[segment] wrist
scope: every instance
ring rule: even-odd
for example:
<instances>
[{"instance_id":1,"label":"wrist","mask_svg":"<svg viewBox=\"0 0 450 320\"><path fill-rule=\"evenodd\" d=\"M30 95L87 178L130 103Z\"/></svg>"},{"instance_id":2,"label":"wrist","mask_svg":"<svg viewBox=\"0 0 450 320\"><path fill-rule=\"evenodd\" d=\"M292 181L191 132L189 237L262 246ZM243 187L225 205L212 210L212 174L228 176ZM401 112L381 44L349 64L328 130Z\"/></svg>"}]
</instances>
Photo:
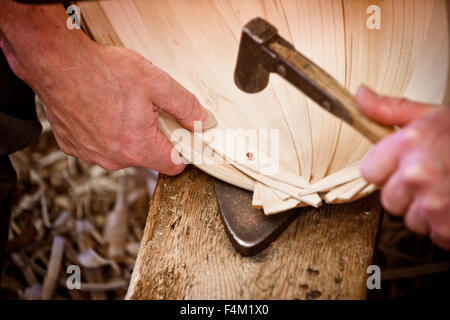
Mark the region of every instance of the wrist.
<instances>
[{"instance_id":1,"label":"wrist","mask_svg":"<svg viewBox=\"0 0 450 320\"><path fill-rule=\"evenodd\" d=\"M0 13L0 46L9 62L11 68L16 75L31 86L41 85L55 78L55 75L73 67L79 57L89 50L93 43L81 30L70 30L66 28L67 15L62 5L23 5L7 0Z\"/></svg>"}]
</instances>

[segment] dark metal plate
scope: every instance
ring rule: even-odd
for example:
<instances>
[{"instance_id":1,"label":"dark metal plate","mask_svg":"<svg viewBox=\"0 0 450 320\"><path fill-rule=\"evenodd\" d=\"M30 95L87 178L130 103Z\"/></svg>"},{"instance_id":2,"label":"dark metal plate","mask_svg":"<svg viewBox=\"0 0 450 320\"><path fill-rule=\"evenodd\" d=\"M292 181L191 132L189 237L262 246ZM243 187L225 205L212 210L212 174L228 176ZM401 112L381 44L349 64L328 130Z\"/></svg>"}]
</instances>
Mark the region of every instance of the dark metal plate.
<instances>
[{"instance_id":1,"label":"dark metal plate","mask_svg":"<svg viewBox=\"0 0 450 320\"><path fill-rule=\"evenodd\" d=\"M298 209L294 209L286 212L270 216L266 216L261 209L256 209L252 207L252 193L248 191L235 187L220 180L216 179L215 186L216 196L222 220L224 224L226 232L235 250L242 255L247 256L257 254L278 238L278 237L294 220L298 215Z\"/></svg>"}]
</instances>

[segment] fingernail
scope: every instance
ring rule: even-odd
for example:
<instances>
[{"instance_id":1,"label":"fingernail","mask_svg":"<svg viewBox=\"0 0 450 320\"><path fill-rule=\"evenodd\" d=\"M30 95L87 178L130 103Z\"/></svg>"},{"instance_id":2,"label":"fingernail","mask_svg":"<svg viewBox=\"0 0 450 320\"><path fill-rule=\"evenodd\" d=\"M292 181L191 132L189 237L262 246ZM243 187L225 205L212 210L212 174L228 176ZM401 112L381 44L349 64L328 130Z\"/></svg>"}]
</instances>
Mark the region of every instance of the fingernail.
<instances>
[{"instance_id":1,"label":"fingernail","mask_svg":"<svg viewBox=\"0 0 450 320\"><path fill-rule=\"evenodd\" d=\"M202 120L203 130L206 130L214 127L217 125L217 121L212 112L207 109L203 108L203 116Z\"/></svg>"}]
</instances>

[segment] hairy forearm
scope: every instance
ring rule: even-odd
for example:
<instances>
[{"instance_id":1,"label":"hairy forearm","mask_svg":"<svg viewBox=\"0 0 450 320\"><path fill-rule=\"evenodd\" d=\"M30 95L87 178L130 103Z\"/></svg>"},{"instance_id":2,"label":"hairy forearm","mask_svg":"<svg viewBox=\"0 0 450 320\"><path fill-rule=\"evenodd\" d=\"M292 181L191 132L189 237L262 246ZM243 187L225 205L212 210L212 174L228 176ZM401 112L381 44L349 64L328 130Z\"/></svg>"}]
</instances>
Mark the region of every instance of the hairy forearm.
<instances>
[{"instance_id":1,"label":"hairy forearm","mask_svg":"<svg viewBox=\"0 0 450 320\"><path fill-rule=\"evenodd\" d=\"M13 71L22 79L31 85L36 81L45 81L52 73L73 68L73 64L77 58L85 52L91 41L79 30L70 30L66 28L67 15L62 4L44 5L26 5L17 3L11 0L2 0L0 7L0 47L6 56Z\"/></svg>"}]
</instances>

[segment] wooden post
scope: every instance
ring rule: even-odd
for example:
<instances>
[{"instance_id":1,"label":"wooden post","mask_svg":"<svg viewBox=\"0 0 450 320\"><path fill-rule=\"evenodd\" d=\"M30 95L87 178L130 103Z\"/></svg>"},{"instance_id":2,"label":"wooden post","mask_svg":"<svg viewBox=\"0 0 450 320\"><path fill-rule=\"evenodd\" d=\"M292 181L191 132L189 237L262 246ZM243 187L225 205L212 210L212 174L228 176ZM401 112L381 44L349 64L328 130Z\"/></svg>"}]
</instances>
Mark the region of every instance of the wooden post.
<instances>
[{"instance_id":1,"label":"wooden post","mask_svg":"<svg viewBox=\"0 0 450 320\"><path fill-rule=\"evenodd\" d=\"M371 265L381 213L381 208L376 194L350 204L340 205L327 205L319 209L303 208L299 217L272 245L254 257L243 257L236 253L226 236L219 214L215 196L213 178L191 166L183 174L176 177L160 176L151 204L143 239L127 295L127 299L364 299L366 295L367 266Z\"/></svg>"}]
</instances>

